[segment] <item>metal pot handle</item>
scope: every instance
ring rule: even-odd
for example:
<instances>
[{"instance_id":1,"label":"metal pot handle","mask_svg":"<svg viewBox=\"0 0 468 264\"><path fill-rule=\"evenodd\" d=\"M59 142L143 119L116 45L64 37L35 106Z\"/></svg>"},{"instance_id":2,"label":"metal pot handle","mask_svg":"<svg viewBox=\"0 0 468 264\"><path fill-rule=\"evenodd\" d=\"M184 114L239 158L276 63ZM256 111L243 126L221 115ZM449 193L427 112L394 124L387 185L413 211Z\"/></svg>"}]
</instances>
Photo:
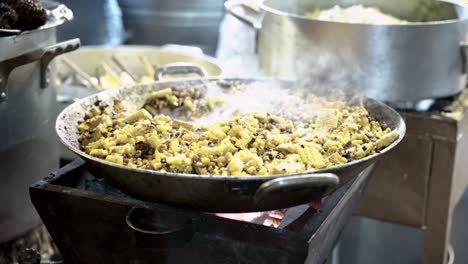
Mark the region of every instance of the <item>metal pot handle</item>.
<instances>
[{"instance_id":1,"label":"metal pot handle","mask_svg":"<svg viewBox=\"0 0 468 264\"><path fill-rule=\"evenodd\" d=\"M130 227L133 232L135 244L138 248L153 249L158 249L170 247L176 247L184 245L192 239L193 235L192 219L176 212L164 211L154 208L133 207L128 213L126 219L127 226Z\"/></svg>"},{"instance_id":2,"label":"metal pot handle","mask_svg":"<svg viewBox=\"0 0 468 264\"><path fill-rule=\"evenodd\" d=\"M468 42L462 42L460 46L461 46L462 65L462 74L463 74L467 73L468 69Z\"/></svg>"},{"instance_id":3,"label":"metal pot handle","mask_svg":"<svg viewBox=\"0 0 468 264\"><path fill-rule=\"evenodd\" d=\"M44 49L44 52L41 59L41 88L46 88L49 82L47 74L49 63L56 57L60 55L74 51L80 47L80 39L74 39L66 41L56 44Z\"/></svg>"},{"instance_id":4,"label":"metal pot handle","mask_svg":"<svg viewBox=\"0 0 468 264\"><path fill-rule=\"evenodd\" d=\"M161 80L164 75L167 74L184 74L195 73L201 76L202 77L207 77L208 75L207 70L203 67L193 63L179 62L175 62L177 63L172 63L166 64L158 68L155 74L155 79L157 80Z\"/></svg>"},{"instance_id":5,"label":"metal pot handle","mask_svg":"<svg viewBox=\"0 0 468 264\"><path fill-rule=\"evenodd\" d=\"M0 62L0 102L8 100L8 92L7 88L8 82L8 78L11 72L16 68L20 66L40 60L40 84L41 88L45 88L48 84L47 71L48 66L51 60L57 56L61 54L67 53L77 49L80 47L80 39L74 39L66 41L51 46L49 47L37 49L9 59Z\"/></svg>"},{"instance_id":6,"label":"metal pot handle","mask_svg":"<svg viewBox=\"0 0 468 264\"><path fill-rule=\"evenodd\" d=\"M166 50L170 52L182 53L192 55L199 56L203 56L203 51L201 48L193 46L189 46L177 44L166 44L162 46L159 47L163 50Z\"/></svg>"},{"instance_id":7,"label":"metal pot handle","mask_svg":"<svg viewBox=\"0 0 468 264\"><path fill-rule=\"evenodd\" d=\"M262 19L263 15L260 11L248 4L247 4L245 0L229 0L224 3L225 10L238 19L243 22L257 30L262 28Z\"/></svg>"},{"instance_id":8,"label":"metal pot handle","mask_svg":"<svg viewBox=\"0 0 468 264\"><path fill-rule=\"evenodd\" d=\"M293 193L303 192L311 189L322 188L324 193L329 189L339 184L339 177L334 174L330 173L311 173L307 174L279 177L261 184L255 193L254 199L256 203L260 203L263 201L269 200L276 196L277 197L283 196L286 194L293 195Z\"/></svg>"}]
</instances>

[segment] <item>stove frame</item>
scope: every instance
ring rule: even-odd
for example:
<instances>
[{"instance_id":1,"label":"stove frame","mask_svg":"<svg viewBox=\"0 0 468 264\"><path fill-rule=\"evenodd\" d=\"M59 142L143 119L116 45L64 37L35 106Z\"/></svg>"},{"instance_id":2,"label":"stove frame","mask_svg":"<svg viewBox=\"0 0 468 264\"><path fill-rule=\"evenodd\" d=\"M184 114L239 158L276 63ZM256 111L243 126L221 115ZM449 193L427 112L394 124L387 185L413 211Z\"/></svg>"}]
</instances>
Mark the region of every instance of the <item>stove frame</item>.
<instances>
[{"instance_id":1,"label":"stove frame","mask_svg":"<svg viewBox=\"0 0 468 264\"><path fill-rule=\"evenodd\" d=\"M354 207L360 198L373 172L374 165L369 167L354 179L348 182L329 196L317 211L312 205L304 205L288 209L281 225L277 228L246 222L233 220L206 213L138 200L119 193L96 187L92 190L86 187L86 179L97 179L87 171L85 162L78 159L30 187L30 193L32 201L58 248L66 264L81 263L151 263L158 259L161 263L181 263L189 261L191 263L298 263L321 264L326 262L332 251L346 222L351 216ZM147 233L135 232L127 223L126 219L131 209L158 212L152 216L164 215L166 219L175 216L179 219L183 218L190 222L189 232L184 234L186 239L155 236ZM102 186L109 186L108 182ZM106 181L102 179L95 181Z\"/></svg>"},{"instance_id":2,"label":"stove frame","mask_svg":"<svg viewBox=\"0 0 468 264\"><path fill-rule=\"evenodd\" d=\"M355 213L362 216L414 227L424 230L424 251L421 263L428 264L445 264L449 261L447 255L449 244L453 211L457 205L468 183L468 165L466 161L468 154L468 88L454 98L448 99L446 108L422 112L400 111L407 125L407 133L401 143L393 150L383 157L361 200L358 204ZM455 115L447 115L442 112L451 114L458 113Z\"/></svg>"}]
</instances>

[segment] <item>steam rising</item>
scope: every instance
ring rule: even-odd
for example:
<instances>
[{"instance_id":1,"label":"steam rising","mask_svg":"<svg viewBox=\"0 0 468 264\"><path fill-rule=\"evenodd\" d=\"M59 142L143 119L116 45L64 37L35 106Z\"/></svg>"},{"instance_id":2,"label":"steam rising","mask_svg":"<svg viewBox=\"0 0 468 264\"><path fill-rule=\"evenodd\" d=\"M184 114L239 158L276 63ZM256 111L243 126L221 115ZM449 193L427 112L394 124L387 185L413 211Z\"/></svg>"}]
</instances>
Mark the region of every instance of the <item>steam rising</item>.
<instances>
[{"instance_id":1,"label":"steam rising","mask_svg":"<svg viewBox=\"0 0 468 264\"><path fill-rule=\"evenodd\" d=\"M309 95L324 96L331 100L340 100L353 104L358 96L357 90L359 77L363 72L358 65L352 65L351 52L344 48L333 54L325 49L311 46L309 54L305 54L303 59L296 61L293 71L295 76L291 76L295 81L286 86L286 82L260 81L248 84L245 90L225 93L222 88L206 80L203 82L207 89L207 96L224 98L224 104L213 112L195 121L195 125L207 125L215 121L225 120L240 112L249 113L255 112L262 113L287 113L291 116L300 116L310 118L318 117L326 121L331 114L333 109L323 109L323 106L306 103L304 99Z\"/></svg>"},{"instance_id":2,"label":"steam rising","mask_svg":"<svg viewBox=\"0 0 468 264\"><path fill-rule=\"evenodd\" d=\"M236 90L225 93L222 88L206 81L204 85L208 85L208 92L205 96L221 98L224 98L224 104L211 113L193 121L196 126L208 125L216 121L223 121L242 113L267 113L280 115L291 120L309 121L313 119L317 120L320 124L320 128L313 131L309 128L305 128L304 133L313 133L317 135L324 136L332 126L333 122L336 118L336 111L332 108L324 108L322 104L316 103L306 100L308 96L315 95L311 86L305 84L301 87L294 83L287 88L281 82L261 81L248 84L245 90L238 91ZM329 89L326 97L336 100L344 100L345 96L342 90L334 90L331 94Z\"/></svg>"},{"instance_id":3,"label":"steam rising","mask_svg":"<svg viewBox=\"0 0 468 264\"><path fill-rule=\"evenodd\" d=\"M295 85L296 89L312 93L318 95L332 95L335 93L346 93L359 91L359 80L363 72L358 63L355 63L351 52L345 47L332 54L329 49L322 49L319 47L312 47L309 54L305 54L303 59L297 61L295 65Z\"/></svg>"},{"instance_id":4,"label":"steam rising","mask_svg":"<svg viewBox=\"0 0 468 264\"><path fill-rule=\"evenodd\" d=\"M210 114L206 115L199 119L195 120L195 125L207 125L215 121L228 119L234 115L241 113L249 113L253 112L262 113L277 113L282 109L277 108L286 100L291 97L291 92L272 82L256 82L249 84L247 88L239 91L235 90L223 94L222 88L214 84L206 82L204 84L208 87L206 96L211 97L223 98L224 102L222 107L218 108Z\"/></svg>"}]
</instances>

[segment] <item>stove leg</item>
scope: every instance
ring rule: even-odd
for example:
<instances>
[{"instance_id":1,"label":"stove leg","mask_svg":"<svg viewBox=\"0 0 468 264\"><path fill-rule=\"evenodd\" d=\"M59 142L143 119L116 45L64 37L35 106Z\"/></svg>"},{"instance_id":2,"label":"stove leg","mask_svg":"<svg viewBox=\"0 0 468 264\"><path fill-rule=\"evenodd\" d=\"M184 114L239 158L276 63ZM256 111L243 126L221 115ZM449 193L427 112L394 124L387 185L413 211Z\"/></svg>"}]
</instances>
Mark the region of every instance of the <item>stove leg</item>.
<instances>
[{"instance_id":1,"label":"stove leg","mask_svg":"<svg viewBox=\"0 0 468 264\"><path fill-rule=\"evenodd\" d=\"M339 242L338 242L335 247L332 251L327 260L324 264L338 264L339 258Z\"/></svg>"},{"instance_id":2,"label":"stove leg","mask_svg":"<svg viewBox=\"0 0 468 264\"><path fill-rule=\"evenodd\" d=\"M331 264L339 264L339 255L340 243L339 241L333 250L331 260Z\"/></svg>"},{"instance_id":3,"label":"stove leg","mask_svg":"<svg viewBox=\"0 0 468 264\"><path fill-rule=\"evenodd\" d=\"M433 223L433 224L426 227L424 242L423 264L448 264L448 245L450 228L451 224L446 222L451 222L451 217L447 217L446 219L440 219L443 217L439 217L440 223L438 224Z\"/></svg>"},{"instance_id":4,"label":"stove leg","mask_svg":"<svg viewBox=\"0 0 468 264\"><path fill-rule=\"evenodd\" d=\"M433 154L433 160L442 160L447 162L434 162L431 170L431 174L428 191L428 198L426 210L426 221L424 243L423 264L447 264L448 256L447 252L450 234L452 219L453 207L452 187L453 163L455 153L453 143L445 142L435 144Z\"/></svg>"}]
</instances>

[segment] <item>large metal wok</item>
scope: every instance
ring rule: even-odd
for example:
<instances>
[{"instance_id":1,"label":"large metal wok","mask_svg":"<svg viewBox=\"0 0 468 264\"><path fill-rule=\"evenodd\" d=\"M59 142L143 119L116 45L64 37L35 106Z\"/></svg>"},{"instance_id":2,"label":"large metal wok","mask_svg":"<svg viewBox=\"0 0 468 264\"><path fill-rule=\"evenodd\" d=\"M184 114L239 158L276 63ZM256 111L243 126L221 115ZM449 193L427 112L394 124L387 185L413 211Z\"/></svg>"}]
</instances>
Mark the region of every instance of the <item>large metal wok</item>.
<instances>
[{"instance_id":1,"label":"large metal wok","mask_svg":"<svg viewBox=\"0 0 468 264\"><path fill-rule=\"evenodd\" d=\"M173 204L211 212L241 212L264 211L295 206L321 198L352 178L357 176L364 170L376 162L378 158L396 146L404 136L406 128L403 120L399 114L391 108L380 102L370 99L365 99L364 104L371 115L398 131L399 136L397 140L379 153L365 158L342 165L307 173L292 174L284 175L237 177L233 176L208 176L189 174L167 173L162 172L128 167L108 162L89 155L80 150L78 139L77 122L83 119L85 112L92 107L97 100L110 103L115 99L122 100L129 110L135 110L142 107L147 97L153 91L170 87L184 87L189 84L200 88L209 80L216 80L216 78L179 81L157 82L150 84L105 91L85 98L64 109L57 119L56 130L61 141L72 151L87 161L92 172L115 182L123 190L136 198ZM271 80L229 79L229 81L241 82L247 85L260 82L273 85L292 85L291 83L281 82Z\"/></svg>"}]
</instances>

